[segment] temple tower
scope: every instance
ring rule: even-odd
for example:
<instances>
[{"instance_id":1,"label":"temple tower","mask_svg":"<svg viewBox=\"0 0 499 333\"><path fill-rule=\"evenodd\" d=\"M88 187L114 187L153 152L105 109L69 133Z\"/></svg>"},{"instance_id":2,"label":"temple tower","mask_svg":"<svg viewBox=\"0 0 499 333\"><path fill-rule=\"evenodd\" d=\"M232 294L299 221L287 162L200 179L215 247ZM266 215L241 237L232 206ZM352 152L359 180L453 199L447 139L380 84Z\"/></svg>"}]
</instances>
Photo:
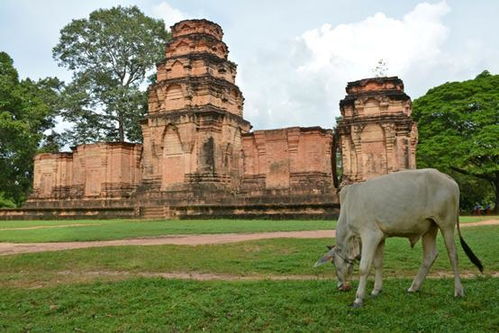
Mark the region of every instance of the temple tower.
<instances>
[{"instance_id":1,"label":"temple tower","mask_svg":"<svg viewBox=\"0 0 499 333\"><path fill-rule=\"evenodd\" d=\"M342 156L343 178L345 182L360 182L377 176L396 171L415 168L415 153L417 141L417 127L411 116L411 99L404 91L403 81L397 77L378 77L349 82L346 88L347 95L340 103L341 117L338 122L336 129Z\"/></svg>"},{"instance_id":2,"label":"temple tower","mask_svg":"<svg viewBox=\"0 0 499 333\"><path fill-rule=\"evenodd\" d=\"M227 45L222 41L223 31L218 24L203 19L201 20L185 20L171 26L172 38L166 45L165 60L157 65L157 82L149 88L149 113L142 125L144 141L143 160L143 182L149 189L163 191L191 190L193 184L207 184L232 190L238 189L242 171L241 134L249 131L251 126L242 116L244 98L239 88L235 85L236 65L227 59L228 53Z\"/></svg>"}]
</instances>

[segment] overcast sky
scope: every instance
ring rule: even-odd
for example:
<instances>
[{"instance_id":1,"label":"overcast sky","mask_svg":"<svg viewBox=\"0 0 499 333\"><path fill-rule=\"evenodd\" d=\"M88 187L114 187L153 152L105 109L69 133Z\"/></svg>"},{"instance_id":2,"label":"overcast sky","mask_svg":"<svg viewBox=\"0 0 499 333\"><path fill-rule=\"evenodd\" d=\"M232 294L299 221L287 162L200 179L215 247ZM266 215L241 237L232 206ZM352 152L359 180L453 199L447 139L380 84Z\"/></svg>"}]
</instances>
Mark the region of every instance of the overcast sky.
<instances>
[{"instance_id":1,"label":"overcast sky","mask_svg":"<svg viewBox=\"0 0 499 333\"><path fill-rule=\"evenodd\" d=\"M71 74L60 68L52 58L51 51L58 41L60 29L73 19L87 17L90 12L99 8L109 8L116 5L136 5L148 15L164 19L168 27L177 21L189 18L206 18L221 25L225 34L224 39L230 50L229 59L239 64L237 82L245 96L244 117L252 123L255 129L266 129L293 126L319 126L330 128L334 125L334 118L339 115L338 101L344 97L346 82L373 76L373 71L379 59L385 59L389 75L397 75L404 81L407 93L414 99L424 94L430 88L448 81L471 79L485 69L495 74L499 73L499 0L449 0L445 1L381 0L311 0L307 1L279 0L266 1L262 0L167 0L91 0L79 1L57 0L0 0L0 50L10 54L21 76L35 79L48 76L56 76L66 81L71 80Z\"/></svg>"}]
</instances>

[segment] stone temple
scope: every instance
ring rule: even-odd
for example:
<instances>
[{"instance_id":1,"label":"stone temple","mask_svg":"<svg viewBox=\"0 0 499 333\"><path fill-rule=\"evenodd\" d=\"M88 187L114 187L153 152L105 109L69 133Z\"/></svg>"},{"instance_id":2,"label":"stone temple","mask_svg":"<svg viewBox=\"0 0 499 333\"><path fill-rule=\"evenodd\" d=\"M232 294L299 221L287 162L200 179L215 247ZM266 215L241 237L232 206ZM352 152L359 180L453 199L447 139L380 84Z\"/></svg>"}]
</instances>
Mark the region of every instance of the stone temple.
<instances>
[{"instance_id":1,"label":"stone temple","mask_svg":"<svg viewBox=\"0 0 499 333\"><path fill-rule=\"evenodd\" d=\"M340 103L341 117L335 130L318 127L294 127L270 130L253 130L251 125L243 116L243 94L235 83L237 65L228 59L228 46L222 41L223 31L219 25L203 19L182 21L171 27L172 38L166 45L164 60L157 65L157 82L148 88L148 114L142 122L143 144L105 142L76 146L71 153L40 154L35 157L33 192L24 207L2 218L107 217L178 218L215 217L329 217L338 212L337 188L339 184L336 166L341 164L344 182L357 182L390 172L415 167L416 125L411 118L411 99L405 94L402 81L396 77L371 78L348 83L345 97Z\"/></svg>"}]
</instances>

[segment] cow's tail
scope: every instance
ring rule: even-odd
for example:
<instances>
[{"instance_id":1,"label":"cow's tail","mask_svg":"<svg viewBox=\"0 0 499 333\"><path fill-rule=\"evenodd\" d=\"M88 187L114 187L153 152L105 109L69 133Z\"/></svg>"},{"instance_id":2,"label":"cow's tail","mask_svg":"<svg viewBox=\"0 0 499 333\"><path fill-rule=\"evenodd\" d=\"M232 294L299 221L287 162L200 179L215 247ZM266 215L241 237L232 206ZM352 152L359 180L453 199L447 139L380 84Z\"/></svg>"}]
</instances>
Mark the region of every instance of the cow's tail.
<instances>
[{"instance_id":1,"label":"cow's tail","mask_svg":"<svg viewBox=\"0 0 499 333\"><path fill-rule=\"evenodd\" d=\"M473 252L466 242L464 240L461 233L459 221L459 217L458 216L457 223L457 227L458 233L460 240L461 245L464 251L470 260L480 271L482 274L484 268L480 260Z\"/></svg>"}]
</instances>

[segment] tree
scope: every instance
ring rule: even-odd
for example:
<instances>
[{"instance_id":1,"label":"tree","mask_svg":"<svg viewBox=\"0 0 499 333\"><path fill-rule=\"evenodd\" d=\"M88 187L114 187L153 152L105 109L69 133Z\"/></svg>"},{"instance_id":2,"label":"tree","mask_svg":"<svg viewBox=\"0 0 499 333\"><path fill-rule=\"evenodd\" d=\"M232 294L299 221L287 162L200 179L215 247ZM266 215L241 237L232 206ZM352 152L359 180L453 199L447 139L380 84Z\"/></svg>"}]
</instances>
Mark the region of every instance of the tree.
<instances>
[{"instance_id":1,"label":"tree","mask_svg":"<svg viewBox=\"0 0 499 333\"><path fill-rule=\"evenodd\" d=\"M18 205L23 202L32 184L33 157L40 149L44 149L44 142L46 138L44 132L54 126L54 118L57 113L62 84L57 78L46 78L36 82L29 79L19 81L18 74L9 55L4 52L0 52L0 206L10 206L14 203Z\"/></svg>"},{"instance_id":2,"label":"tree","mask_svg":"<svg viewBox=\"0 0 499 333\"><path fill-rule=\"evenodd\" d=\"M480 193L482 204L490 195L495 203L495 212L498 212L499 202L499 75L491 75L488 71L484 71L474 79L462 82L452 82L444 84L429 90L427 94L415 100L413 106L414 111L413 116L418 123L419 137L417 156L418 167L434 167L455 175L461 186L463 201L469 205L471 200L475 201Z\"/></svg>"},{"instance_id":3,"label":"tree","mask_svg":"<svg viewBox=\"0 0 499 333\"><path fill-rule=\"evenodd\" d=\"M146 112L146 93L140 89L148 71L164 57L164 45L169 37L162 20L158 20L145 16L136 6L130 7L117 6L110 9L100 9L91 13L88 19L74 20L62 29L59 42L53 49L53 55L60 65L73 71L73 80L64 93L64 108L63 117L74 124L73 128L67 131L66 135L72 144L89 143L103 140L108 141L141 141L139 122Z\"/></svg>"}]
</instances>

